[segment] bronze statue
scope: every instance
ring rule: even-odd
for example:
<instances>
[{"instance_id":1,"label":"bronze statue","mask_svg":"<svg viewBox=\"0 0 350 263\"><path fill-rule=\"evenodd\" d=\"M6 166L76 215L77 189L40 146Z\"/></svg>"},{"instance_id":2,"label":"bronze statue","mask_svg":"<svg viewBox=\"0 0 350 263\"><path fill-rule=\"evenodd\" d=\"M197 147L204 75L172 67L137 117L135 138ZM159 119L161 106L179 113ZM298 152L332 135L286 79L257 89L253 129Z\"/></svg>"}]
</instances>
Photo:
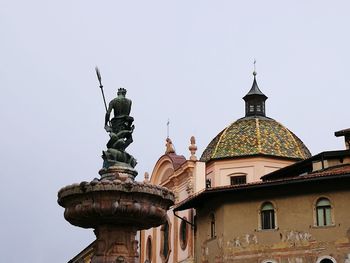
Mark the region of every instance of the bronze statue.
<instances>
[{"instance_id":1,"label":"bronze statue","mask_svg":"<svg viewBox=\"0 0 350 263\"><path fill-rule=\"evenodd\" d=\"M102 157L104 160L103 168L107 168L113 165L131 166L133 169L137 163L135 158L126 152L125 153L125 149L133 142L132 133L135 128L133 124L134 118L129 115L131 110L132 101L125 97L127 91L123 87L118 89L117 97L110 102L105 116L105 130L109 133L110 139L107 144L107 151L103 151ZM111 120L110 117L113 109L114 116Z\"/></svg>"}]
</instances>

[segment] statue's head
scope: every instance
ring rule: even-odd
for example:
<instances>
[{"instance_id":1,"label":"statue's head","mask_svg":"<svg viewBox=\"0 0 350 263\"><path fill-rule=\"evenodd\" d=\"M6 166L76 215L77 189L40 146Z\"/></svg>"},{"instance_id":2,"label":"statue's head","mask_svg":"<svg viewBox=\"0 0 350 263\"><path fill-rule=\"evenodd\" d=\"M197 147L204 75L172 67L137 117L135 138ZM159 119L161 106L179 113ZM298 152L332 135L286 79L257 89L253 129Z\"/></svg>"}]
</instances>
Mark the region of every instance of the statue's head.
<instances>
[{"instance_id":1,"label":"statue's head","mask_svg":"<svg viewBox=\"0 0 350 263\"><path fill-rule=\"evenodd\" d=\"M120 95L125 97L125 96L127 92L127 90L123 88L119 88L117 94L119 97Z\"/></svg>"}]
</instances>

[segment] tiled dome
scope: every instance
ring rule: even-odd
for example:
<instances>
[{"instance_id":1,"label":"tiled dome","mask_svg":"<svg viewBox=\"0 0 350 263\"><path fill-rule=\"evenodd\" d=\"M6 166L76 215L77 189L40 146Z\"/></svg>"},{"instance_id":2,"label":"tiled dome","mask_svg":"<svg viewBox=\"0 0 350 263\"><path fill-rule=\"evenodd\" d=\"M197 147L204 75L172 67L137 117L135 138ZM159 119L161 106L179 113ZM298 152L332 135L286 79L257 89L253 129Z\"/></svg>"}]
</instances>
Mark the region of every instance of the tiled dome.
<instances>
[{"instance_id":1,"label":"tiled dome","mask_svg":"<svg viewBox=\"0 0 350 263\"><path fill-rule=\"evenodd\" d=\"M261 155L273 157L287 158L297 160L305 159L311 157L310 152L301 140L293 133L285 127L273 119L266 117L266 111L265 102L268 97L262 93L258 86L256 79L257 72L253 72L254 77L253 84L250 90L243 98L245 102L245 117L238 120L230 125L222 131L212 140L204 151L200 160L206 162L218 159L253 156L261 156Z\"/></svg>"},{"instance_id":2,"label":"tiled dome","mask_svg":"<svg viewBox=\"0 0 350 263\"><path fill-rule=\"evenodd\" d=\"M295 159L300 160L312 157L309 151L302 141L293 133L285 127L273 119L262 116L253 116L251 117L245 117L238 120L230 125L222 131L212 140L204 151L200 160L206 162L217 159L250 156L261 155Z\"/></svg>"},{"instance_id":3,"label":"tiled dome","mask_svg":"<svg viewBox=\"0 0 350 263\"><path fill-rule=\"evenodd\" d=\"M311 154L304 144L296 135L281 124L274 120L263 116L256 116L254 117L246 117L238 120L230 125L218 134L209 144L202 154L201 161L206 162L217 159L258 155L263 155L281 157L301 160L311 157Z\"/></svg>"}]
</instances>

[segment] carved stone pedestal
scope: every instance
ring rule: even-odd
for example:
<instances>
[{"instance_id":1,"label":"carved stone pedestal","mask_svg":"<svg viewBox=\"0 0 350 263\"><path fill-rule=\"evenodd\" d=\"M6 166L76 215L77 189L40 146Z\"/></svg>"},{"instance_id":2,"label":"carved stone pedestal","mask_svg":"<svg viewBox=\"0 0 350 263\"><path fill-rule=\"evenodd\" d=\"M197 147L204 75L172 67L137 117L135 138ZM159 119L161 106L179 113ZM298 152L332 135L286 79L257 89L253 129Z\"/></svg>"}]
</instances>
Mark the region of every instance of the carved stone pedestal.
<instances>
[{"instance_id":1,"label":"carved stone pedestal","mask_svg":"<svg viewBox=\"0 0 350 263\"><path fill-rule=\"evenodd\" d=\"M96 236L96 240L94 248L94 255L92 258L91 263L139 263L138 256L139 256L137 251L138 243L135 239L136 231L133 227L118 227L111 225L103 225L105 226L100 226L94 231Z\"/></svg>"}]
</instances>

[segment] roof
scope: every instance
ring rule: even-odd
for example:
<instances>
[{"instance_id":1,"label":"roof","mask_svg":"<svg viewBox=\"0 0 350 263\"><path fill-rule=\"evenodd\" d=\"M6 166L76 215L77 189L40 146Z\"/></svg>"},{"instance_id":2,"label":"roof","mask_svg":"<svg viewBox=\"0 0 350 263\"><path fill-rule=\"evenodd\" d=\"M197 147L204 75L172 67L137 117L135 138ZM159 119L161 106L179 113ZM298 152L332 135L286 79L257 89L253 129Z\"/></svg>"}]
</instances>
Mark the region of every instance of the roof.
<instances>
[{"instance_id":1,"label":"roof","mask_svg":"<svg viewBox=\"0 0 350 263\"><path fill-rule=\"evenodd\" d=\"M345 129L338 131L335 132L335 136L338 137L343 136L350 135L350 128L346 129Z\"/></svg>"},{"instance_id":2,"label":"roof","mask_svg":"<svg viewBox=\"0 0 350 263\"><path fill-rule=\"evenodd\" d=\"M169 153L164 155L167 156L170 158L170 159L173 165L174 169L175 170L176 170L181 167L182 164L186 162L186 158L182 155L178 155L175 153Z\"/></svg>"},{"instance_id":3,"label":"roof","mask_svg":"<svg viewBox=\"0 0 350 263\"><path fill-rule=\"evenodd\" d=\"M200 159L202 161L207 162L214 160L228 158L252 156L261 155L302 160L310 157L311 155L309 151L302 141L292 132L281 124L273 119L261 116L255 116L253 117L245 117L238 120L231 124L219 133L209 144L204 151Z\"/></svg>"},{"instance_id":4,"label":"roof","mask_svg":"<svg viewBox=\"0 0 350 263\"><path fill-rule=\"evenodd\" d=\"M299 176L300 174L307 173L311 173L313 168L313 162L318 161L322 161L328 159L341 158L346 156L350 156L350 150L340 150L336 151L328 151L322 152L312 157L307 159L282 168L261 177L262 181L280 179L282 178Z\"/></svg>"},{"instance_id":5,"label":"roof","mask_svg":"<svg viewBox=\"0 0 350 263\"><path fill-rule=\"evenodd\" d=\"M175 206L174 211L178 211L185 210L191 208L195 208L206 202L210 198L221 196L225 193L236 193L241 195L242 192L246 192L248 191L253 192L260 189L265 189L271 193L270 189L282 186L288 187L288 189L298 189L296 188L290 188L291 185L307 186L308 183L317 183L318 186L321 181L326 181L328 186L328 181L338 181L341 179L350 179L350 164L330 168L329 169L301 176L289 178L285 178L271 181L261 181L257 182L238 185L233 185L218 187L208 188L202 191L191 196L183 201L179 203ZM307 187L312 192L314 188Z\"/></svg>"},{"instance_id":6,"label":"roof","mask_svg":"<svg viewBox=\"0 0 350 263\"><path fill-rule=\"evenodd\" d=\"M268 97L264 94L262 92L259 88L256 80L256 76L254 74L254 78L252 87L249 91L243 98L245 100L250 96L254 95L258 95L262 97L266 100L267 98Z\"/></svg>"},{"instance_id":7,"label":"roof","mask_svg":"<svg viewBox=\"0 0 350 263\"><path fill-rule=\"evenodd\" d=\"M72 263L85 262L84 259L90 259L90 261L94 250L95 242L97 241L94 241L90 244L80 252L75 257L68 261L68 263Z\"/></svg>"}]
</instances>

